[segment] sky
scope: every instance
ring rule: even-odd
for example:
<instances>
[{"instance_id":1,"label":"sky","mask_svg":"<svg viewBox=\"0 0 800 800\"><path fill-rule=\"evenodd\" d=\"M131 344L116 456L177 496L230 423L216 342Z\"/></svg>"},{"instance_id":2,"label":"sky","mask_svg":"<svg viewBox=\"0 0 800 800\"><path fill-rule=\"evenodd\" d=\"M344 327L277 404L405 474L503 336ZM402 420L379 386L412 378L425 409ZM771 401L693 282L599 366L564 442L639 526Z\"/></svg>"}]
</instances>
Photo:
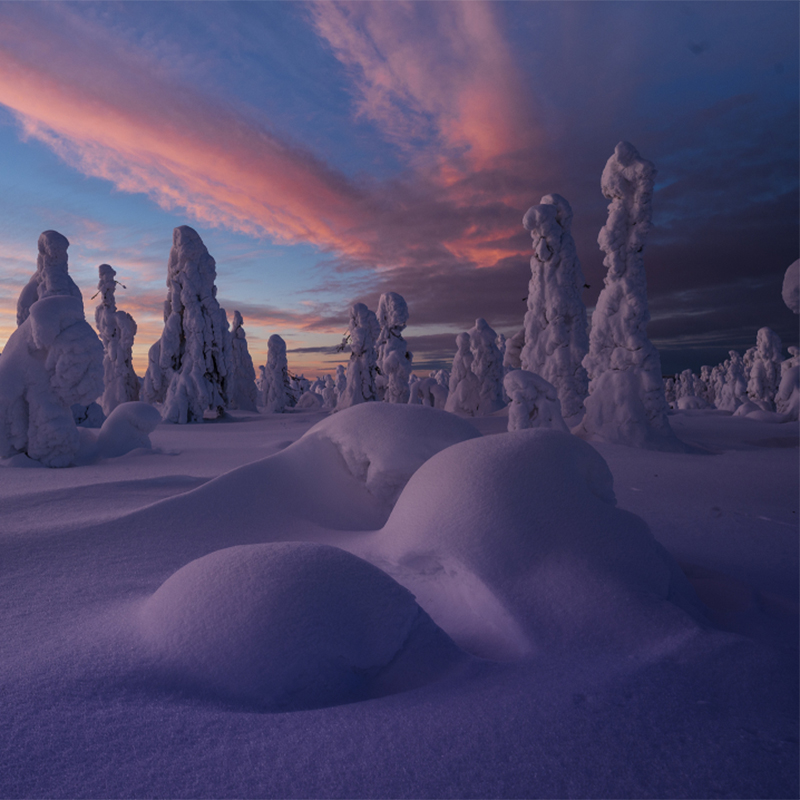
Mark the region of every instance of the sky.
<instances>
[{"instance_id":1,"label":"sky","mask_svg":"<svg viewBox=\"0 0 800 800\"><path fill-rule=\"evenodd\" d=\"M600 191L600 174L619 140L631 141L657 168L652 231L645 250L651 316L648 332L661 353L664 374L719 363L731 348L744 352L764 324L776 330L786 345L798 343L798 320L780 299L784 271L800 255L798 38L800 7L796 2L393 2L258 2L0 3L0 346L15 328L15 300L35 269L38 233L57 229L70 240L70 272L83 293L90 322L99 263L117 269L117 303L139 323L133 362L143 375L148 349L160 337L167 265L173 228L186 223L198 231L217 263L218 299L229 315L241 311L253 361L264 364L268 337L276 332L286 339L291 370L309 376L330 371L348 355L338 351L352 302L364 302L375 311L380 293L393 290L406 297L411 315L406 332L418 374L450 364L457 335L483 316L496 331L511 335L521 328L530 273L530 236L520 224L525 211L548 193L562 194L574 208L573 233L586 279L585 302L591 312L606 274L597 240L608 206Z\"/></svg>"}]
</instances>

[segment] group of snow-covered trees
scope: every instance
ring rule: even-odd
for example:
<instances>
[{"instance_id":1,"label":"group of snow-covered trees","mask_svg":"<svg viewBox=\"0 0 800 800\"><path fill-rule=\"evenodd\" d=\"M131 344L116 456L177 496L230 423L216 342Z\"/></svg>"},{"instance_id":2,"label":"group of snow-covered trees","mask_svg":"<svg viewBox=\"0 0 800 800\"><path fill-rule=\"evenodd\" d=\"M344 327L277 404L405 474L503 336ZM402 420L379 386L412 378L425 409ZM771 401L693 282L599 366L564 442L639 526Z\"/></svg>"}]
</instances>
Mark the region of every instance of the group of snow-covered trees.
<instances>
[{"instance_id":1,"label":"group of snow-covered trees","mask_svg":"<svg viewBox=\"0 0 800 800\"><path fill-rule=\"evenodd\" d=\"M651 225L654 167L628 143L620 142L604 168L600 186L609 203L608 218L597 239L608 271L589 328L582 294L584 279L571 232L572 210L565 198L551 193L524 214L523 225L532 238L531 278L522 330L507 339L479 317L471 330L458 334L452 368L421 377L412 373L412 355L403 336L410 315L405 299L393 291L381 295L376 314L361 302L352 305L345 345L351 350L348 364L313 382L289 372L286 343L277 333L269 338L267 360L256 375L239 312L234 312L232 329L216 298L216 265L197 232L185 225L175 229L168 263L163 335L149 350L147 372L140 381L132 366L132 344L138 327L130 314L116 308L116 270L100 264L95 332L85 320L82 294L68 273L67 238L52 230L39 236L37 270L19 295L16 329L0 358L0 458L22 453L53 467L74 463L81 444L77 425L98 427L122 405L149 404L147 413L129 410L120 416L140 431L152 429L152 406L159 406L162 419L178 423L217 418L227 409L280 413L292 408L334 412L364 402L421 404L471 416L492 414L509 404L509 430L546 425L604 441L669 450L683 447L670 428L667 410L712 407L743 415L776 413L797 420L800 401L800 354L793 346L784 360L779 337L767 327L760 330L754 347L696 375L689 370L663 381L659 353L647 337L648 311L643 249ZM787 270L782 297L795 313L799 312L798 261Z\"/></svg>"}]
</instances>

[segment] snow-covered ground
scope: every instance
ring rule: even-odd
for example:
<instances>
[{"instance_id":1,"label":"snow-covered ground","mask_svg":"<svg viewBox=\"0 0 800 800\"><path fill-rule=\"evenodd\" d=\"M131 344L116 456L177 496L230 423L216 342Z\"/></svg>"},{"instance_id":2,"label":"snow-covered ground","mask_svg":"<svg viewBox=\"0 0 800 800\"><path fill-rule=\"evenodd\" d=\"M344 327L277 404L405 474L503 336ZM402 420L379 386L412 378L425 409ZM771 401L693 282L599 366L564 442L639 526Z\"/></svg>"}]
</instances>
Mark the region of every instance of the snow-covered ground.
<instances>
[{"instance_id":1,"label":"snow-covered ground","mask_svg":"<svg viewBox=\"0 0 800 800\"><path fill-rule=\"evenodd\" d=\"M24 468L24 457L0 463L0 797L796 797L798 793L798 423L774 424L711 410L671 414L671 427L695 452L661 452L585 442L555 430L506 431L505 413L468 420L430 408L371 403L330 415L319 411L265 414L237 411L214 423L158 426L150 436L154 448L69 469Z\"/></svg>"}]
</instances>

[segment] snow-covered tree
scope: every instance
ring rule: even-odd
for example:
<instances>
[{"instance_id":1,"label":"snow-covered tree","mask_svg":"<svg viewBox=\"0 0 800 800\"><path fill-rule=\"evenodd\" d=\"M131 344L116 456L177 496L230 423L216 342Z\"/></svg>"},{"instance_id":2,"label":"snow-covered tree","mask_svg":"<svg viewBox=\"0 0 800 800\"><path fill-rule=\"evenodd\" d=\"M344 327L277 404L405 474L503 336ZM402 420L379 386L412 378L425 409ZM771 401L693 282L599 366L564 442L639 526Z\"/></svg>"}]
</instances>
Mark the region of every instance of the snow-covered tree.
<instances>
[{"instance_id":1,"label":"snow-covered tree","mask_svg":"<svg viewBox=\"0 0 800 800\"><path fill-rule=\"evenodd\" d=\"M579 423L584 413L584 400L588 393L588 377L582 362L589 349L586 309L582 299L584 278L571 232L572 210L567 200L555 193L542 197L541 204L530 208L523 217L523 226L531 233L533 252L527 302L528 308L524 320L524 345L520 355L522 369L540 376L557 388L564 417L573 425Z\"/></svg>"},{"instance_id":2,"label":"snow-covered tree","mask_svg":"<svg viewBox=\"0 0 800 800\"><path fill-rule=\"evenodd\" d=\"M570 432L561 414L561 405L556 388L542 377L528 371L514 370L506 374L504 381L505 390L511 401L508 412L508 431L539 427L555 429Z\"/></svg>"},{"instance_id":3,"label":"snow-covered tree","mask_svg":"<svg viewBox=\"0 0 800 800\"><path fill-rule=\"evenodd\" d=\"M470 347L473 357L471 368L478 380L478 403L475 414L480 416L491 414L505 406L503 395L503 372L502 357L496 343L497 335L484 318L478 318L473 328L469 331L470 341Z\"/></svg>"},{"instance_id":4,"label":"snow-covered tree","mask_svg":"<svg viewBox=\"0 0 800 800\"><path fill-rule=\"evenodd\" d=\"M395 292L388 292L381 295L378 306L377 318L380 326L380 331L377 343L377 366L382 376L383 400L392 403L407 403L409 398L409 378L412 367L412 356L402 335L409 317L408 307L403 297Z\"/></svg>"},{"instance_id":5,"label":"snow-covered tree","mask_svg":"<svg viewBox=\"0 0 800 800\"><path fill-rule=\"evenodd\" d=\"M790 357L781 363L781 381L775 397L776 412L786 415L790 420L797 420L800 415L800 349L791 345L788 349Z\"/></svg>"},{"instance_id":6,"label":"snow-covered tree","mask_svg":"<svg viewBox=\"0 0 800 800\"><path fill-rule=\"evenodd\" d=\"M516 369L521 369L521 353L525 343L525 328L523 328L506 341L506 345L503 358L503 365L506 372Z\"/></svg>"},{"instance_id":7,"label":"snow-covered tree","mask_svg":"<svg viewBox=\"0 0 800 800\"><path fill-rule=\"evenodd\" d=\"M323 410L331 411L336 408L337 398L334 379L328 374L324 379L324 386L321 393L323 401Z\"/></svg>"},{"instance_id":8,"label":"snow-covered tree","mask_svg":"<svg viewBox=\"0 0 800 800\"><path fill-rule=\"evenodd\" d=\"M337 411L360 403L377 400L376 378L377 370L377 359L376 344L381 331L375 314L362 303L356 303L350 308L349 339L351 354L346 373L346 386L337 403Z\"/></svg>"},{"instance_id":9,"label":"snow-covered tree","mask_svg":"<svg viewBox=\"0 0 800 800\"><path fill-rule=\"evenodd\" d=\"M79 451L80 439L72 411L73 404L87 406L103 392L103 346L94 330L85 320L83 306L80 297L51 295L30 304L22 322L9 338L0 360L0 458L23 453L47 466L62 467L73 464Z\"/></svg>"},{"instance_id":10,"label":"snow-covered tree","mask_svg":"<svg viewBox=\"0 0 800 800\"><path fill-rule=\"evenodd\" d=\"M750 369L747 390L748 398L765 410L770 411L775 410L774 401L781 378L781 366L782 358L780 337L768 327L762 327L757 334L757 342Z\"/></svg>"},{"instance_id":11,"label":"snow-covered tree","mask_svg":"<svg viewBox=\"0 0 800 800\"><path fill-rule=\"evenodd\" d=\"M68 273L68 261L67 250L69 243L66 237L56 231L49 230L41 233L38 240L37 270L19 295L17 306L17 326L26 320L33 303L40 299L53 296L67 296L77 298L83 309L83 302L81 292Z\"/></svg>"},{"instance_id":12,"label":"snow-covered tree","mask_svg":"<svg viewBox=\"0 0 800 800\"><path fill-rule=\"evenodd\" d=\"M748 400L747 395L747 382L744 361L740 353L736 351L729 351L729 359L726 359L723 365L724 370L723 383L716 396L716 407L721 410L734 412L738 407Z\"/></svg>"},{"instance_id":13,"label":"snow-covered tree","mask_svg":"<svg viewBox=\"0 0 800 800\"><path fill-rule=\"evenodd\" d=\"M603 440L634 446L674 450L683 448L669 426L659 353L645 334L649 316L643 254L645 240L651 226L653 182L656 171L652 163L640 157L633 145L621 141L604 168L601 184L603 193L610 201L607 222L598 235L598 244L605 254L604 263L608 271L592 319L589 352L583 362L590 379L589 396L585 402L586 413L580 429L585 433Z\"/></svg>"},{"instance_id":14,"label":"snow-covered tree","mask_svg":"<svg viewBox=\"0 0 800 800\"><path fill-rule=\"evenodd\" d=\"M116 272L109 264L101 264L98 268L99 274L98 291L100 295L100 301L95 311L96 328L104 349L103 367L104 371L104 389L100 403L105 414L109 415L113 409L122 403L139 400L140 385L132 364L132 348L137 329L135 321L129 313L117 309L115 295L117 281L115 280Z\"/></svg>"},{"instance_id":15,"label":"snow-covered tree","mask_svg":"<svg viewBox=\"0 0 800 800\"><path fill-rule=\"evenodd\" d=\"M151 348L143 394L146 401L152 403L163 401L162 415L165 420L184 423L221 415L228 403L233 359L231 337L225 312L216 299L216 265L197 232L188 226L174 228L173 245L169 256L167 282L168 292L164 310L164 328L161 338Z\"/></svg>"},{"instance_id":16,"label":"snow-covered tree","mask_svg":"<svg viewBox=\"0 0 800 800\"><path fill-rule=\"evenodd\" d=\"M281 413L296 404L296 396L290 383L285 341L278 334L273 334L268 341L268 351L267 362L262 375L262 404L267 413Z\"/></svg>"},{"instance_id":17,"label":"snow-covered tree","mask_svg":"<svg viewBox=\"0 0 800 800\"><path fill-rule=\"evenodd\" d=\"M445 409L454 413L461 413L474 416L478 406L479 382L472 369L472 363L474 358L470 345L470 334L466 332L457 334L456 341L457 349L450 372L449 391Z\"/></svg>"},{"instance_id":18,"label":"snow-covered tree","mask_svg":"<svg viewBox=\"0 0 800 800\"><path fill-rule=\"evenodd\" d=\"M699 383L699 378L690 369L686 369L675 377L675 407L682 410L706 408L708 404L698 393Z\"/></svg>"},{"instance_id":19,"label":"snow-covered tree","mask_svg":"<svg viewBox=\"0 0 800 800\"><path fill-rule=\"evenodd\" d=\"M347 380L345 367L340 363L336 368L334 383L334 387L338 405L338 400L343 394L346 386Z\"/></svg>"},{"instance_id":20,"label":"snow-covered tree","mask_svg":"<svg viewBox=\"0 0 800 800\"><path fill-rule=\"evenodd\" d=\"M785 273L782 288L782 297L788 308L796 314L800 314L800 258L789 266Z\"/></svg>"},{"instance_id":21,"label":"snow-covered tree","mask_svg":"<svg viewBox=\"0 0 800 800\"><path fill-rule=\"evenodd\" d=\"M243 318L239 311L235 309L231 332L232 354L232 363L229 398L229 408L251 411L257 411L257 390L255 380L255 371L251 357L249 353L245 332L242 326Z\"/></svg>"}]
</instances>

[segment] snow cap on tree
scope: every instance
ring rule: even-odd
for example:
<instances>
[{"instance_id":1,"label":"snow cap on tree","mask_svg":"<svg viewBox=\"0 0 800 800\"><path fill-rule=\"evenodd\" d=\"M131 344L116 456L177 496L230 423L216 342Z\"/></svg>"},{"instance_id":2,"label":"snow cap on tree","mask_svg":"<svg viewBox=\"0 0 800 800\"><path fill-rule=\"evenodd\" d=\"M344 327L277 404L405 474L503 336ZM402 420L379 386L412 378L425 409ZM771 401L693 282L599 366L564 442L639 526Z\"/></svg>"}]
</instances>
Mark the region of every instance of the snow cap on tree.
<instances>
[{"instance_id":1,"label":"snow cap on tree","mask_svg":"<svg viewBox=\"0 0 800 800\"><path fill-rule=\"evenodd\" d=\"M100 402L106 416L120 404L139 400L140 384L132 365L132 348L137 326L132 316L126 312L117 309L115 296L116 284L116 272L109 264L102 264L98 267L99 275L98 289L100 296L100 301L95 311L95 320L98 333L104 349L103 367L104 371L104 389Z\"/></svg>"},{"instance_id":2,"label":"snow cap on tree","mask_svg":"<svg viewBox=\"0 0 800 800\"><path fill-rule=\"evenodd\" d=\"M376 346L380 333L380 328L376 315L362 303L356 303L350 308L349 339L351 354L346 373L346 385L338 400L337 411L360 403L377 400L376 376L377 372L377 355Z\"/></svg>"},{"instance_id":3,"label":"snow cap on tree","mask_svg":"<svg viewBox=\"0 0 800 800\"><path fill-rule=\"evenodd\" d=\"M268 341L268 356L262 379L262 402L265 410L269 413L282 413L288 408L294 406L296 398L291 386L289 376L285 341L278 334L273 334Z\"/></svg>"},{"instance_id":4,"label":"snow cap on tree","mask_svg":"<svg viewBox=\"0 0 800 800\"><path fill-rule=\"evenodd\" d=\"M542 377L528 371L514 370L506 374L504 381L504 387L511 401L508 412L508 430L511 431L537 427L557 429L569 433L569 429L563 419L560 402L556 388Z\"/></svg>"},{"instance_id":5,"label":"snow cap on tree","mask_svg":"<svg viewBox=\"0 0 800 800\"><path fill-rule=\"evenodd\" d=\"M232 366L232 344L226 316L216 298L216 265L197 232L187 225L174 228L173 243L169 258L167 282L168 292L164 313L165 324L161 338L151 349L144 389L145 401L164 403L162 414L165 420L184 423L221 415L227 405Z\"/></svg>"},{"instance_id":6,"label":"snow cap on tree","mask_svg":"<svg viewBox=\"0 0 800 800\"><path fill-rule=\"evenodd\" d=\"M604 168L601 184L603 193L610 201L607 222L598 235L598 244L605 254L604 263L608 270L592 318L589 352L583 362L590 380L585 416L581 426L582 432L600 440L654 449L675 450L685 449L669 426L659 353L645 333L649 318L646 281L642 252L647 234L651 228L653 184L656 171L654 165L641 157L631 143L620 142Z\"/></svg>"},{"instance_id":7,"label":"snow cap on tree","mask_svg":"<svg viewBox=\"0 0 800 800\"><path fill-rule=\"evenodd\" d=\"M229 408L251 411L257 411L257 393L255 379L255 371L248 347L245 332L242 326L243 318L239 311L235 309L231 332L232 354L232 371L230 383L230 389Z\"/></svg>"},{"instance_id":8,"label":"snow cap on tree","mask_svg":"<svg viewBox=\"0 0 800 800\"><path fill-rule=\"evenodd\" d=\"M38 241L37 269L20 295L17 304L17 324L21 325L28 316L31 305L40 299L53 296L67 296L77 298L83 304L81 292L68 273L68 259L67 250L70 243L64 235L49 229L40 234Z\"/></svg>"},{"instance_id":9,"label":"snow cap on tree","mask_svg":"<svg viewBox=\"0 0 800 800\"><path fill-rule=\"evenodd\" d=\"M541 376L556 387L565 417L574 424L579 423L584 411L583 402L588 393L588 377L582 362L589 349L586 310L582 297L584 278L571 232L572 209L566 199L556 194L543 196L540 205L529 208L523 219L523 225L532 237L531 279L528 287L527 310L524 320L524 345L519 356L522 369Z\"/></svg>"},{"instance_id":10,"label":"snow cap on tree","mask_svg":"<svg viewBox=\"0 0 800 800\"><path fill-rule=\"evenodd\" d=\"M377 318L380 326L380 332L377 343L377 365L383 379L383 400L392 403L407 403L409 399L409 378L412 367L412 356L402 335L408 321L409 315L407 304L402 296L394 292L389 292L381 295L378 306Z\"/></svg>"}]
</instances>

